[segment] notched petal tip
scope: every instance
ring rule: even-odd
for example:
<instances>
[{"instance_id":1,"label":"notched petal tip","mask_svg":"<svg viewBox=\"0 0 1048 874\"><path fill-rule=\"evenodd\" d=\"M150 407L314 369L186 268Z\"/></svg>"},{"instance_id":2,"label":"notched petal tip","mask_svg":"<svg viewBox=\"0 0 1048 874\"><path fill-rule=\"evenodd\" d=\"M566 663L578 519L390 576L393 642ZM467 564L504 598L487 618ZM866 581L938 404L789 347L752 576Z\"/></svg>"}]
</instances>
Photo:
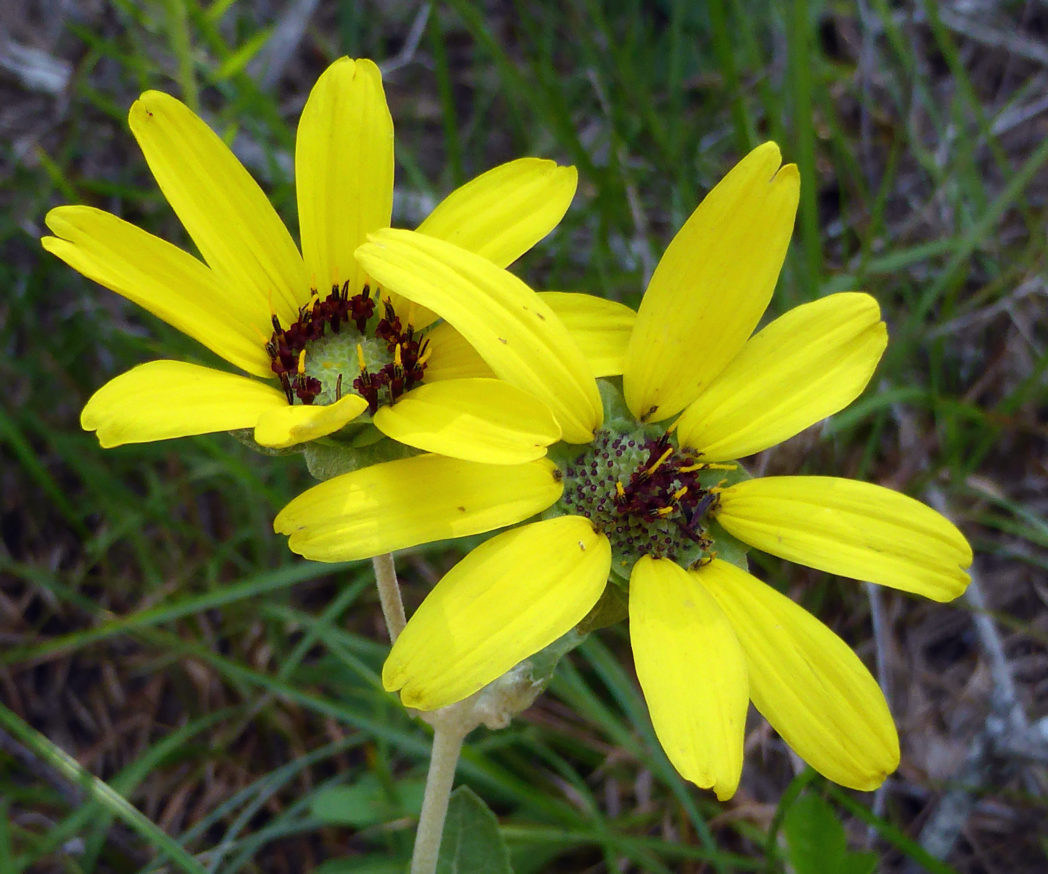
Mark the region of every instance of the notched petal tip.
<instances>
[{"instance_id":1,"label":"notched petal tip","mask_svg":"<svg viewBox=\"0 0 1048 874\"><path fill-rule=\"evenodd\" d=\"M49 228L54 235L59 238L65 238L70 216L74 215L76 211L85 209L86 207L79 205L62 205L52 208L47 212L44 218L45 225ZM44 236L42 241L50 238Z\"/></svg>"},{"instance_id":2,"label":"notched petal tip","mask_svg":"<svg viewBox=\"0 0 1048 874\"><path fill-rule=\"evenodd\" d=\"M95 431L101 445L106 448L131 443L139 443L241 429L251 426L262 411L287 404L281 392L254 379L180 361L160 360L142 364L112 379L96 391L87 402L81 414L81 422L86 431Z\"/></svg>"},{"instance_id":3,"label":"notched petal tip","mask_svg":"<svg viewBox=\"0 0 1048 874\"><path fill-rule=\"evenodd\" d=\"M339 430L367 408L367 401L355 394L346 396L332 404L311 406L283 406L264 411L254 427L254 439L259 445L273 449L284 449L324 437Z\"/></svg>"},{"instance_id":4,"label":"notched petal tip","mask_svg":"<svg viewBox=\"0 0 1048 874\"><path fill-rule=\"evenodd\" d=\"M533 523L500 534L478 547L452 568L425 599L394 644L383 670L383 684L388 691L400 690L404 705L429 711L464 699L567 633L590 611L605 587L611 559L610 542L581 517L565 516Z\"/></svg>"},{"instance_id":5,"label":"notched petal tip","mask_svg":"<svg viewBox=\"0 0 1048 874\"><path fill-rule=\"evenodd\" d=\"M658 738L672 764L686 779L704 788L712 788L722 800L734 794L741 774L745 720L749 697L749 684L743 652L731 622L712 598L686 571L668 559L654 559L644 556L633 567L630 579L629 598L630 636L638 679Z\"/></svg>"},{"instance_id":6,"label":"notched petal tip","mask_svg":"<svg viewBox=\"0 0 1048 874\"><path fill-rule=\"evenodd\" d=\"M717 559L690 573L729 618L745 654L753 703L794 751L824 776L849 788L868 790L877 786L899 762L898 736L884 696L867 668L840 637L795 602L733 565Z\"/></svg>"},{"instance_id":7,"label":"notched petal tip","mask_svg":"<svg viewBox=\"0 0 1048 874\"><path fill-rule=\"evenodd\" d=\"M758 323L769 302L784 259L794 223L799 194L799 178L795 165L780 167L781 157L777 144L766 142L740 160L702 200L670 243L656 267L640 306L624 362L623 385L625 400L635 416L657 421L671 417L686 407L735 356Z\"/></svg>"},{"instance_id":8,"label":"notched petal tip","mask_svg":"<svg viewBox=\"0 0 1048 874\"><path fill-rule=\"evenodd\" d=\"M133 128L136 123L148 123L154 116L156 112L170 107L176 104L180 107L190 111L183 102L168 93L154 89L150 89L141 93L138 99L133 102L129 110L129 122Z\"/></svg>"},{"instance_id":9,"label":"notched petal tip","mask_svg":"<svg viewBox=\"0 0 1048 874\"><path fill-rule=\"evenodd\" d=\"M794 163L791 163L782 165L774 172L769 180L771 184L780 183L787 184L796 183L799 187L800 181L800 175L798 165Z\"/></svg>"},{"instance_id":10,"label":"notched petal tip","mask_svg":"<svg viewBox=\"0 0 1048 874\"><path fill-rule=\"evenodd\" d=\"M677 431L681 444L703 454L704 460L716 462L742 458L781 442L846 407L863 391L873 374L887 344L887 332L876 301L868 295L854 292L833 294L793 308L750 338L731 362L685 410Z\"/></svg>"}]
</instances>

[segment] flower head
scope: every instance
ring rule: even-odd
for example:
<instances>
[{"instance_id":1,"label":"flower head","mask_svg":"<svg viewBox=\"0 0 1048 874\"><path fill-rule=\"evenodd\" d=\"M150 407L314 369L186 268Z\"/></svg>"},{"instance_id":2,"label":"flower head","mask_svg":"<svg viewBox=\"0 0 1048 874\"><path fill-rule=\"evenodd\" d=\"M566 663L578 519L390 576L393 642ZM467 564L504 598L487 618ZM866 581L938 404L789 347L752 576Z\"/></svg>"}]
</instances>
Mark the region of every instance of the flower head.
<instances>
[{"instance_id":1,"label":"flower head","mask_svg":"<svg viewBox=\"0 0 1048 874\"><path fill-rule=\"evenodd\" d=\"M972 551L948 520L914 499L872 484L829 477L749 477L735 460L779 443L849 404L865 388L887 343L876 301L862 293L837 294L797 307L751 336L767 305L788 245L798 198L798 173L770 142L751 152L709 193L671 243L655 271L622 351L622 393L611 383L602 384L605 416L590 440L555 448L548 460L496 470L428 455L346 475L308 491L283 509L274 524L307 557L331 560L362 555L359 544L376 551L508 525L540 512L545 518L494 536L455 565L431 592L398 638L384 667L382 682L412 708L436 709L468 696L579 625L609 590L625 590L636 670L660 742L680 774L724 798L734 793L741 774L744 721L750 699L795 751L827 777L852 788L872 789L899 763L898 738L883 695L861 660L829 628L745 570L746 545L820 569L948 601L964 590ZM496 286L502 273L443 243L401 236L392 247L369 242L357 254L371 274L396 287L396 263L429 274L442 262L484 272ZM375 481L387 484L386 498L376 501Z\"/></svg>"},{"instance_id":2,"label":"flower head","mask_svg":"<svg viewBox=\"0 0 1048 874\"><path fill-rule=\"evenodd\" d=\"M485 462L516 463L539 458L563 431L545 402L495 376L483 363L485 349L470 348L455 330L428 331L438 314L377 285L353 254L368 233L390 226L393 188L393 127L376 64L342 57L321 74L304 107L296 135L295 170L302 253L257 184L218 136L179 100L158 91L145 92L130 109L130 125L156 181L203 257L203 261L111 214L86 206L63 206L49 212L43 246L82 273L146 308L245 372L248 377L182 361L162 360L141 365L107 383L87 402L81 421L106 446L229 430L252 429L255 441L265 447L285 448L329 435L357 419L412 447ZM420 233L450 240L501 267L509 264L548 233L562 217L577 187L575 169L528 157L495 168L454 191L419 227ZM546 384L550 394L571 393L571 386ZM459 379L463 361L470 365L470 378ZM580 378L590 378L588 367L580 366Z\"/></svg>"}]
</instances>

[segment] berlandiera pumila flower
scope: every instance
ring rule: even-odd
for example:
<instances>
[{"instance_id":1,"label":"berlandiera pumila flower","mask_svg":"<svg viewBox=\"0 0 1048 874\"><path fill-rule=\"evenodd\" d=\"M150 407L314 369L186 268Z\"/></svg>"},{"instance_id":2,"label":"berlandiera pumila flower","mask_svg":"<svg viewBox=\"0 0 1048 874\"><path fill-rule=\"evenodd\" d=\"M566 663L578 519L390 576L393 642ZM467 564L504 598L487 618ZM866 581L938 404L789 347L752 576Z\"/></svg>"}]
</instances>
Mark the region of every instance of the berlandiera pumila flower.
<instances>
[{"instance_id":1,"label":"berlandiera pumila flower","mask_svg":"<svg viewBox=\"0 0 1048 874\"><path fill-rule=\"evenodd\" d=\"M726 799L740 780L746 711L750 700L795 751L821 773L844 786L872 790L899 764L899 744L892 718L876 680L843 640L793 601L748 573L744 555L748 546L824 571L946 601L963 592L972 555L965 538L946 518L913 498L870 483L825 476L749 477L737 460L769 448L847 406L867 385L887 343L877 301L863 293L836 293L794 308L753 334L773 291L787 248L798 200L799 178L795 165L782 166L778 146L769 142L752 151L708 194L671 243L654 272L631 329L620 336L621 383L601 379L602 415L590 415L591 434L564 437L545 459L497 468L430 455L392 461L337 477L298 496L274 523L296 552L320 560L344 559L525 522L482 543L454 566L428 595L392 648L382 679L410 707L431 711L465 698L577 627L611 596L626 603L637 674L660 742L680 774ZM381 231L357 252L362 267L387 288L411 287L414 301L434 309L453 296L467 312L476 298L512 300L542 321L557 317L518 278L449 242L402 231ZM453 327L465 317L453 308L444 315Z\"/></svg>"}]
</instances>

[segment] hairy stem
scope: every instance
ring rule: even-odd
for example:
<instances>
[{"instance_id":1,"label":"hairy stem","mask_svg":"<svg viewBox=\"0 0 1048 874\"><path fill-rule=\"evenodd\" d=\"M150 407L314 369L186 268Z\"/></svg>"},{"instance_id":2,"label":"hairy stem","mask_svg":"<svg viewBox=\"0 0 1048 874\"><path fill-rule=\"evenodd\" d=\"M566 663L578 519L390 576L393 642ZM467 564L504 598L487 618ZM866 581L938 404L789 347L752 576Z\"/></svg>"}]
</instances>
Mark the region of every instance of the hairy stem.
<instances>
[{"instance_id":1,"label":"hairy stem","mask_svg":"<svg viewBox=\"0 0 1048 874\"><path fill-rule=\"evenodd\" d=\"M373 564L381 607L385 619L391 642L395 642L407 622L398 582L392 552L372 557Z\"/></svg>"},{"instance_id":2,"label":"hairy stem","mask_svg":"<svg viewBox=\"0 0 1048 874\"><path fill-rule=\"evenodd\" d=\"M461 719L443 719L437 718L432 720L434 727L433 746L423 802L414 848L410 872L414 874L432 874L436 871L443 831L457 764L463 741L469 730Z\"/></svg>"}]
</instances>

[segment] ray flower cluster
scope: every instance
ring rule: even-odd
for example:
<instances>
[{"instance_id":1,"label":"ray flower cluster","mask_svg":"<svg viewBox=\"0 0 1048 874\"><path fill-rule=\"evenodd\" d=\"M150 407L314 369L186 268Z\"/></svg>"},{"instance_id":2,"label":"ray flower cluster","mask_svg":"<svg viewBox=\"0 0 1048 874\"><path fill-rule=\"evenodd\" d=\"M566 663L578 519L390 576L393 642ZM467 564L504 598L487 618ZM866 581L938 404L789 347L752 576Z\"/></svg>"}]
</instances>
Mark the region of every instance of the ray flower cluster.
<instances>
[{"instance_id":1,"label":"ray flower cluster","mask_svg":"<svg viewBox=\"0 0 1048 874\"><path fill-rule=\"evenodd\" d=\"M201 254L203 260L107 212L87 206L61 206L49 212L43 247L83 274L136 303L207 347L246 375L177 360L153 360L112 379L90 398L80 420L105 446L248 428L259 445L280 450L340 432L360 442L388 437L417 449L488 463L513 464L541 458L550 443L590 427L575 411L595 404L590 363L601 371L601 337L587 336L594 319L621 323L614 306L593 297L581 302L570 295L548 296L545 307L560 314L531 339L530 352L507 363L493 331L474 330L469 341L450 325L449 313L419 307L409 297L380 288L353 256L368 233L390 226L393 191L393 126L376 64L342 57L321 74L304 107L296 135L295 178L301 240L301 252L261 189L221 139L183 103L163 92L147 91L132 106L128 120L155 180ZM504 268L557 225L575 194L577 171L547 160L524 158L493 168L450 194L417 229L419 233L448 240ZM573 347L578 380L564 369L534 373L556 347ZM576 344L591 347L593 360L584 362ZM574 343L566 332L573 322L580 328Z\"/></svg>"},{"instance_id":2,"label":"ray flower cluster","mask_svg":"<svg viewBox=\"0 0 1048 874\"><path fill-rule=\"evenodd\" d=\"M849 787L872 790L899 764L898 737L883 694L866 667L838 636L793 601L747 573L746 545L823 571L948 601L963 592L972 553L962 534L943 516L912 498L873 484L819 475L748 478L737 460L779 443L848 405L866 386L886 345L886 331L874 298L862 293L834 294L793 309L753 334L771 297L788 245L797 205L800 176L770 142L748 154L706 197L671 242L650 281L633 324L607 344L607 360L621 363L621 382L601 380L602 409L578 405L578 420L590 433L567 433L546 459L496 467L431 454L379 464L329 480L293 500L275 520L293 550L318 560L341 560L522 523L482 543L445 574L409 621L384 666L383 683L408 706L428 711L462 700L578 626L612 590L624 593L636 670L657 737L681 775L727 799L740 780L745 718L750 701L799 755L828 778ZM521 321L546 323L557 316L521 281L492 263L445 241L403 231L380 231L356 252L365 270L386 288L410 288L414 301L438 311L448 296L458 299L458 310L445 317L464 334L468 318L490 320L509 355L520 340L502 331ZM578 349L565 344L544 367L578 369Z\"/></svg>"}]
</instances>

